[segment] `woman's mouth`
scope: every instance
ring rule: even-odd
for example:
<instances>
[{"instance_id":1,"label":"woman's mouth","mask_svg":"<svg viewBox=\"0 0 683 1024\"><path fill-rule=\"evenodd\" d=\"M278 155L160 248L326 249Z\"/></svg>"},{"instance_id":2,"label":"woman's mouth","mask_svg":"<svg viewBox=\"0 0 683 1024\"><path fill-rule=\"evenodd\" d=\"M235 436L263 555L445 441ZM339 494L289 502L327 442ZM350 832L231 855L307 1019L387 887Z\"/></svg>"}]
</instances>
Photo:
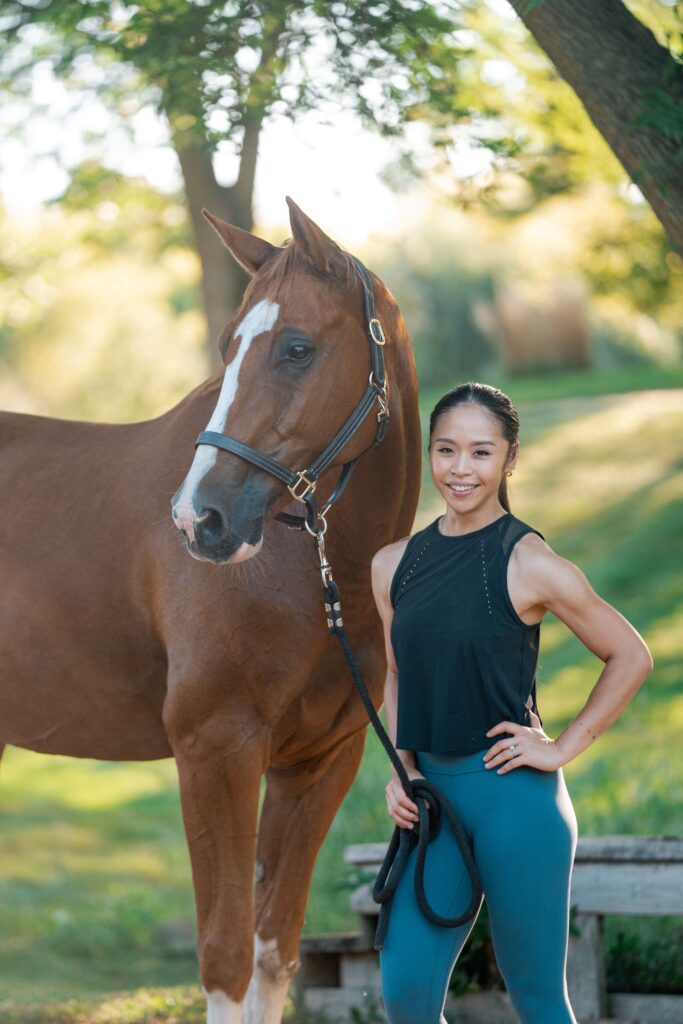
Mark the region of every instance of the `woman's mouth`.
<instances>
[{"instance_id":1,"label":"woman's mouth","mask_svg":"<svg viewBox=\"0 0 683 1024\"><path fill-rule=\"evenodd\" d=\"M452 485L448 484L446 485L453 494L460 495L465 495L471 493L478 485Z\"/></svg>"}]
</instances>

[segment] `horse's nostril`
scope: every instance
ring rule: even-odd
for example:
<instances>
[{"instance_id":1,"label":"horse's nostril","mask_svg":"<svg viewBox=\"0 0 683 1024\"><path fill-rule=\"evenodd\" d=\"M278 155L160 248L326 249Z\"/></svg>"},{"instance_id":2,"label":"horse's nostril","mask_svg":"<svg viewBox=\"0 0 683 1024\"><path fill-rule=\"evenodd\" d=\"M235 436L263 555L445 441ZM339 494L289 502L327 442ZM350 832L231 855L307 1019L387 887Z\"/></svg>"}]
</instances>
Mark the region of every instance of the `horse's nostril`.
<instances>
[{"instance_id":1,"label":"horse's nostril","mask_svg":"<svg viewBox=\"0 0 683 1024\"><path fill-rule=\"evenodd\" d=\"M195 521L195 531L197 535L201 535L202 540L205 544L212 545L216 544L223 539L225 532L225 525L222 517L219 511L210 507L201 514Z\"/></svg>"}]
</instances>

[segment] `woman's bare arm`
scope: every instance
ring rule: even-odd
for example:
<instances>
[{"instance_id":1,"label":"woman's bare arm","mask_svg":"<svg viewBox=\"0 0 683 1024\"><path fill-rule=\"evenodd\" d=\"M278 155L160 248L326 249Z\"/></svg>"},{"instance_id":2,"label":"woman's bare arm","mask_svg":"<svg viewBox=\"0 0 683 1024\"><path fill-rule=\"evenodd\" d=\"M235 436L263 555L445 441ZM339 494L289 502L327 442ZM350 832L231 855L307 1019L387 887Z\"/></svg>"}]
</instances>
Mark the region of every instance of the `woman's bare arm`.
<instances>
[{"instance_id":1,"label":"woman's bare arm","mask_svg":"<svg viewBox=\"0 0 683 1024\"><path fill-rule=\"evenodd\" d=\"M396 746L397 726L398 679L398 671L390 635L393 611L389 596L389 590L393 576L407 542L407 538L386 546L378 551L372 559L371 570L372 588L379 614L383 624L387 665L387 671L384 688L384 703L387 733L393 745ZM414 752L410 750L397 750L398 755L406 768L416 768ZM396 772L392 764L392 772L396 777Z\"/></svg>"},{"instance_id":2,"label":"woman's bare arm","mask_svg":"<svg viewBox=\"0 0 683 1024\"><path fill-rule=\"evenodd\" d=\"M588 649L604 662L605 666L580 712L554 741L565 764L584 750L619 717L653 669L652 655L643 638L624 616L595 592L584 573L574 564L556 553L540 538L534 535L532 541L517 545L524 565L520 567L533 592L533 603L541 605L563 621Z\"/></svg>"}]
</instances>

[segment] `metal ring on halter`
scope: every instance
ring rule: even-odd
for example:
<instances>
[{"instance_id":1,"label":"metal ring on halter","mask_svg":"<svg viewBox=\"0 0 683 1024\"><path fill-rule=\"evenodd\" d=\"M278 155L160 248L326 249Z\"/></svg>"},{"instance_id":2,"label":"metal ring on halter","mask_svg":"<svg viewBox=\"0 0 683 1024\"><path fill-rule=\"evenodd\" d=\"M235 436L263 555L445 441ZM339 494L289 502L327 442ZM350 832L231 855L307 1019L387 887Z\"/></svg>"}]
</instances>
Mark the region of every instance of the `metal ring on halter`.
<instances>
[{"instance_id":1,"label":"metal ring on halter","mask_svg":"<svg viewBox=\"0 0 683 1024\"><path fill-rule=\"evenodd\" d=\"M384 345L386 340L383 331L380 321L375 317L370 320L368 325L369 329L369 332L377 345Z\"/></svg>"},{"instance_id":2,"label":"metal ring on halter","mask_svg":"<svg viewBox=\"0 0 683 1024\"><path fill-rule=\"evenodd\" d=\"M308 519L305 520L304 525L306 529L313 537L317 538L321 533L324 537L328 524L325 518L323 511L316 511L316 519L322 522L322 529L312 529L309 524Z\"/></svg>"}]
</instances>

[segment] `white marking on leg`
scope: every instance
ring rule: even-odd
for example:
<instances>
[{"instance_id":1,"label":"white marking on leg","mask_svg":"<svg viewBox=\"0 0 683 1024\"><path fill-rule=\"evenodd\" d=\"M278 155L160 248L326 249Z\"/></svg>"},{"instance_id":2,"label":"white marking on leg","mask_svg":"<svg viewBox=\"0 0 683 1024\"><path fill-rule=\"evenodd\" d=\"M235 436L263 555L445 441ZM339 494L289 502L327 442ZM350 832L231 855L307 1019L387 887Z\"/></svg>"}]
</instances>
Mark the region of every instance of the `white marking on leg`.
<instances>
[{"instance_id":1,"label":"white marking on leg","mask_svg":"<svg viewBox=\"0 0 683 1024\"><path fill-rule=\"evenodd\" d=\"M237 391L239 370L253 339L261 333L271 330L277 319L280 307L278 303L263 299L250 309L236 329L235 336L242 338L237 353L227 366L217 404L205 430L221 433L225 432L228 414ZM196 514L194 500L199 483L216 462L217 448L201 443L197 448L193 462L180 491L174 509L174 520L179 528L184 530L190 541L194 540L194 525Z\"/></svg>"},{"instance_id":2,"label":"white marking on leg","mask_svg":"<svg viewBox=\"0 0 683 1024\"><path fill-rule=\"evenodd\" d=\"M275 938L265 941L257 933L255 937L254 950L254 968L244 1002L244 1013L243 1024L281 1024L287 994L291 978L301 962L297 959L284 964L282 963Z\"/></svg>"},{"instance_id":3,"label":"white marking on leg","mask_svg":"<svg viewBox=\"0 0 683 1024\"><path fill-rule=\"evenodd\" d=\"M241 1024L242 1018L242 1004L236 1002L231 999L223 992L217 989L209 993L203 988L207 1001L207 1024Z\"/></svg>"}]
</instances>

